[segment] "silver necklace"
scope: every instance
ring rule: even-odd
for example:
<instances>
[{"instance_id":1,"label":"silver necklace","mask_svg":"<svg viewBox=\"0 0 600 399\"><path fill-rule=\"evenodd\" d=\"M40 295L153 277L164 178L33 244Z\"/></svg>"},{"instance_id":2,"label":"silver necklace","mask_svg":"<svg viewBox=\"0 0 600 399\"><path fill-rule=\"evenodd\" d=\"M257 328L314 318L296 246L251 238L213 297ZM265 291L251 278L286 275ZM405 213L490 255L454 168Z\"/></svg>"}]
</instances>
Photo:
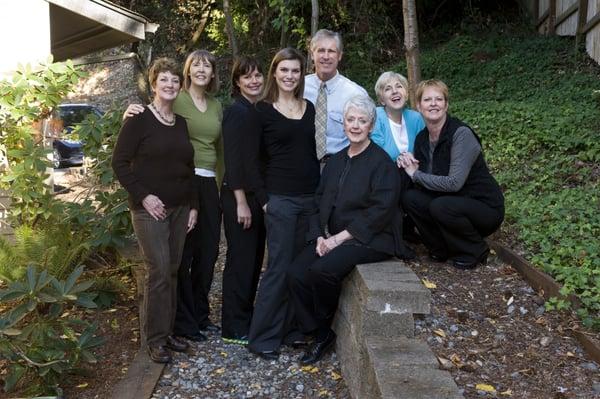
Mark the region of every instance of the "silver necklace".
<instances>
[{"instance_id":1,"label":"silver necklace","mask_svg":"<svg viewBox=\"0 0 600 399\"><path fill-rule=\"evenodd\" d=\"M168 125L174 125L175 123L175 116L173 113L173 116L171 120L168 119L164 116L162 114L158 109L153 103L150 103L150 105L162 121L163 122Z\"/></svg>"}]
</instances>

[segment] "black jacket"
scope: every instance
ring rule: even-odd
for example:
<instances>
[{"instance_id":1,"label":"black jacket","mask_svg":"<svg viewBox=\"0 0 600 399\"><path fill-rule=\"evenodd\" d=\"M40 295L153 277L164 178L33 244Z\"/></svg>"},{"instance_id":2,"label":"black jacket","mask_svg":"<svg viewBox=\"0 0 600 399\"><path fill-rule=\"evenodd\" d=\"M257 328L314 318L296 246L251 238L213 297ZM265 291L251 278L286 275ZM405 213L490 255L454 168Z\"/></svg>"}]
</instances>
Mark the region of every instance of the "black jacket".
<instances>
[{"instance_id":1,"label":"black jacket","mask_svg":"<svg viewBox=\"0 0 600 399\"><path fill-rule=\"evenodd\" d=\"M459 120L448 116L440 134L438 141L433 153L433 159L429 160L429 133L426 127L417 136L415 141L414 152L415 157L419 162L419 169L423 171L427 170L427 165L432 161L432 174L440 176L447 176L449 172L451 153L454 133L462 126L469 127ZM504 198L501 190L498 184L494 178L490 173L483 156L483 152L481 152L476 159L462 188L456 192L450 193L446 192L442 195L451 195L467 197L479 200L491 207L503 211L504 209ZM480 139L470 127L477 140L481 143Z\"/></svg>"},{"instance_id":2,"label":"black jacket","mask_svg":"<svg viewBox=\"0 0 600 399\"><path fill-rule=\"evenodd\" d=\"M328 159L314 198L319 212L312 217L307 237L308 241L313 240L320 236L326 237L326 231L335 235L346 228L354 237L342 245L364 245L384 253L410 259L412 252L405 247L402 241L401 215L398 207L400 191L399 175L396 167L384 150L375 144L372 143L360 154L351 158L347 155L347 147Z\"/></svg>"}]
</instances>

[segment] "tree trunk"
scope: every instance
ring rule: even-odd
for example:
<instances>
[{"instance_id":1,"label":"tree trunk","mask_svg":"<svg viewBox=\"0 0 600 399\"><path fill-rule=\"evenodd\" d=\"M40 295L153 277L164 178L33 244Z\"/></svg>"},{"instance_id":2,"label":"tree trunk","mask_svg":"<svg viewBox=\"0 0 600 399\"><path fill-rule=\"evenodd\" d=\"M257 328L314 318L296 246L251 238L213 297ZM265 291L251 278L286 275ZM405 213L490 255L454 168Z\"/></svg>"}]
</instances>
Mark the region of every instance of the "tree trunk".
<instances>
[{"instance_id":1,"label":"tree trunk","mask_svg":"<svg viewBox=\"0 0 600 399\"><path fill-rule=\"evenodd\" d=\"M228 35L229 42L232 52L234 58L237 58L239 54L239 51L235 34L229 1L230 0L223 0L223 10L225 18L227 35Z\"/></svg>"},{"instance_id":2,"label":"tree trunk","mask_svg":"<svg viewBox=\"0 0 600 399\"><path fill-rule=\"evenodd\" d=\"M212 7L214 3L214 0L206 3L203 7L201 13L201 17L196 30L190 39L181 49L181 53L187 53L195 44L201 36L206 26Z\"/></svg>"},{"instance_id":3,"label":"tree trunk","mask_svg":"<svg viewBox=\"0 0 600 399\"><path fill-rule=\"evenodd\" d=\"M311 0L312 13L311 16L311 37L314 36L318 29L319 15L319 4L318 0Z\"/></svg>"},{"instance_id":4,"label":"tree trunk","mask_svg":"<svg viewBox=\"0 0 600 399\"><path fill-rule=\"evenodd\" d=\"M288 34L287 25L288 24L282 23L281 27L280 44L280 48L284 48L287 47L288 38Z\"/></svg>"},{"instance_id":5,"label":"tree trunk","mask_svg":"<svg viewBox=\"0 0 600 399\"><path fill-rule=\"evenodd\" d=\"M312 61L310 45L311 38L315 35L318 29L319 15L319 4L318 0L311 0L312 13L311 16L311 33L310 38L308 38L306 43L307 49L306 70L311 72L312 68Z\"/></svg>"},{"instance_id":6,"label":"tree trunk","mask_svg":"<svg viewBox=\"0 0 600 399\"><path fill-rule=\"evenodd\" d=\"M411 106L416 109L416 100L415 95L416 87L420 81L421 77L420 57L420 53L418 35L417 12L415 2L415 0L403 0L404 41L404 44L406 49L407 69L409 85L409 93Z\"/></svg>"}]
</instances>

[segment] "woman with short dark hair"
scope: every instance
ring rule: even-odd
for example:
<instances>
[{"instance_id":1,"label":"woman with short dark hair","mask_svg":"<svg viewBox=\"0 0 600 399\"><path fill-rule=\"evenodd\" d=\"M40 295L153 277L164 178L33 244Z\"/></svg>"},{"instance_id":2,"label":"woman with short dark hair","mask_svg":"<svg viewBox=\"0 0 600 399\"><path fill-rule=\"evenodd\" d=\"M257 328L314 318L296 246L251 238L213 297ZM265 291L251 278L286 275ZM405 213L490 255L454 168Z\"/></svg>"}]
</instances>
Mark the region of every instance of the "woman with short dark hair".
<instances>
[{"instance_id":1,"label":"woman with short dark hair","mask_svg":"<svg viewBox=\"0 0 600 399\"><path fill-rule=\"evenodd\" d=\"M146 108L151 112L143 112L125 120L121 129L112 159L112 166L118 179L129 194L129 205L135 230L146 269L143 304L140 310L142 326L151 360L164 364L172 359L168 350L185 351L188 344L173 336L177 297L177 273L181 259L186 233L193 229L197 220L198 199L192 184L194 173L194 151L189 139L187 125L184 118L174 113L173 106L181 85L181 77L178 66L172 59L160 58L155 61L149 71L149 79L155 98Z\"/></svg>"},{"instance_id":2,"label":"woman with short dark hair","mask_svg":"<svg viewBox=\"0 0 600 399\"><path fill-rule=\"evenodd\" d=\"M249 183L246 172L249 165L246 143L248 139L248 114L262 93L264 79L261 66L255 58L243 56L235 60L231 75L231 81L233 104L225 110L223 120L223 133L225 164L225 174L221 190L221 201L225 234L227 241L227 251L223 276L222 305L222 335L224 342L244 345L248 344L248 334L252 316L257 285L263 261L265 241L265 231L262 209Z\"/></svg>"},{"instance_id":3,"label":"woman with short dark hair","mask_svg":"<svg viewBox=\"0 0 600 399\"><path fill-rule=\"evenodd\" d=\"M498 229L504 218L504 197L498 184L490 173L484 158L480 139L471 128L459 120L448 115L448 88L444 82L437 80L427 80L420 83L417 90L418 109L423 116L426 126L415 139L414 153L403 153L398 160L398 166L403 168L417 186L405 192L402 201L405 210L414 221L432 260L442 262L451 257L454 266L460 269L471 269L486 262L489 250L484 238Z\"/></svg>"}]
</instances>

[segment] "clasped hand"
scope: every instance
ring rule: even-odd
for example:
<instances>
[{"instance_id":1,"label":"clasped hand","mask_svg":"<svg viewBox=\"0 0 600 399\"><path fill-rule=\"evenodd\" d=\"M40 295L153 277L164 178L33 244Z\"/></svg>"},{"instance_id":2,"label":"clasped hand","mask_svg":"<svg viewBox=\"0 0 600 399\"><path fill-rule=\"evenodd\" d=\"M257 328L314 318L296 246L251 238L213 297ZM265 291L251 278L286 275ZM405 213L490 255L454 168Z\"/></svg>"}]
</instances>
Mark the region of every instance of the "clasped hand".
<instances>
[{"instance_id":1,"label":"clasped hand","mask_svg":"<svg viewBox=\"0 0 600 399\"><path fill-rule=\"evenodd\" d=\"M325 238L321 236L320 235L317 239L316 248L316 253L321 257L325 255L339 245L334 235L328 238Z\"/></svg>"},{"instance_id":2,"label":"clasped hand","mask_svg":"<svg viewBox=\"0 0 600 399\"><path fill-rule=\"evenodd\" d=\"M419 162L412 153L408 152L403 152L398 156L397 161L397 166L404 169L407 174L412 177L416 170L418 170Z\"/></svg>"}]
</instances>

